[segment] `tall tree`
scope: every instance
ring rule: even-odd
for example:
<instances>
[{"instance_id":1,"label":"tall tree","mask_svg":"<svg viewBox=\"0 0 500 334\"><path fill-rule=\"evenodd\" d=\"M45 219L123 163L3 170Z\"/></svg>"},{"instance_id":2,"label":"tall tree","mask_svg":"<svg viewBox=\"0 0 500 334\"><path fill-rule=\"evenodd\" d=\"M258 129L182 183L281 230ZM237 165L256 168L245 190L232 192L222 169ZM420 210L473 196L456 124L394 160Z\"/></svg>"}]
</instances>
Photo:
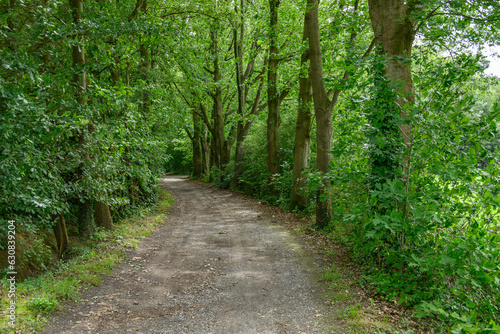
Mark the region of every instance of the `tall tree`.
<instances>
[{"instance_id":1,"label":"tall tree","mask_svg":"<svg viewBox=\"0 0 500 334\"><path fill-rule=\"evenodd\" d=\"M85 62L85 36L79 32L84 8L83 0L70 0L70 9L73 21L73 28L77 31L72 46L72 63L74 74L73 73L72 85L74 89L74 94L77 104L82 108L87 102L84 95L87 89L87 80L84 68ZM79 201L79 230L81 235L88 236L92 234L95 228L94 215L94 201L87 197L89 195L82 195ZM90 122L88 128L84 127L80 129L78 148L81 152L83 158L77 171L78 178L82 178L84 171L85 173L86 163L89 159L88 155L84 148L87 134L91 128Z\"/></svg>"},{"instance_id":2,"label":"tall tree","mask_svg":"<svg viewBox=\"0 0 500 334\"><path fill-rule=\"evenodd\" d=\"M323 78L323 69L321 45L319 30L319 26L318 11L319 1L308 0L308 6L306 11L305 20L307 23L309 42L309 49L310 69L309 73L313 92L313 102L317 125L316 140L317 144L316 161L318 171L322 174L322 181L316 193L316 226L321 229L326 227L332 218L332 211L330 193L330 182L328 178L330 159L331 161L330 153L332 146L332 114L341 93L346 86L346 80L354 73L356 66L353 66L354 60L354 51L353 51L358 33L359 27L353 26L345 44L346 48L345 63L349 65L344 68L342 77L340 78L337 87L326 90ZM359 4L359 0L353 0L353 22L357 23ZM374 42L372 42L361 58L365 57L372 51ZM341 3L340 10L345 6Z\"/></svg>"},{"instance_id":3,"label":"tall tree","mask_svg":"<svg viewBox=\"0 0 500 334\"><path fill-rule=\"evenodd\" d=\"M192 139L193 145L193 176L197 177L201 176L203 172L201 138L200 121L198 107L192 111L193 131Z\"/></svg>"},{"instance_id":4,"label":"tall tree","mask_svg":"<svg viewBox=\"0 0 500 334\"><path fill-rule=\"evenodd\" d=\"M316 224L318 228L325 228L332 218L332 209L330 203L330 182L326 177L329 171L330 155L332 140L332 112L336 101L330 100L324 85L323 78L323 73L322 56L320 40L318 14L318 0L307 0L308 6L305 17L308 27L310 64L310 76L313 92L314 109L317 127L317 170L323 174L322 183L317 190L316 199Z\"/></svg>"},{"instance_id":5,"label":"tall tree","mask_svg":"<svg viewBox=\"0 0 500 334\"><path fill-rule=\"evenodd\" d=\"M238 25L233 29L234 39L234 48L238 101L238 117L236 137L236 144L234 162L234 170L232 184L234 188L238 188L240 176L243 174L243 163L245 151L244 146L244 142L250 130L253 120L248 116L253 116L259 113L263 109L264 105L260 105L261 95L263 89L264 79L264 69L259 73L255 79L249 80L254 73L255 62L259 54L259 48L255 39L249 51L248 62L244 72L243 69L244 47L245 37L245 25L244 2L245 1L241 0L240 5L240 12ZM248 115L244 112L251 86L257 82L259 82L257 90L255 94L253 105ZM264 68L267 62L264 59Z\"/></svg>"},{"instance_id":6,"label":"tall tree","mask_svg":"<svg viewBox=\"0 0 500 334\"><path fill-rule=\"evenodd\" d=\"M412 142L412 135L409 123L410 110L414 100L415 90L411 73L411 61L412 47L417 30L413 18L422 7L419 0L406 1L402 0L369 0L369 12L377 48L377 53L381 58L374 70L376 90L375 105L371 119L373 124L379 131L374 142L377 149L372 150L372 172L373 182L386 182L394 179L397 175L401 175L407 192L410 180L410 158ZM401 139L401 145L395 144L389 144L398 132ZM403 215L407 216L408 206L403 205ZM401 173L396 172L401 167ZM401 157L399 162L397 156Z\"/></svg>"},{"instance_id":7,"label":"tall tree","mask_svg":"<svg viewBox=\"0 0 500 334\"><path fill-rule=\"evenodd\" d=\"M301 57L301 66L299 70L299 88L297 116L295 136L292 182L291 205L292 209L304 210L307 206L308 202L308 198L304 194L303 188L307 185L303 173L308 166L311 135L311 113L312 91L311 81L309 75L309 46L304 48ZM304 19L302 43L307 43L309 38L307 21Z\"/></svg>"},{"instance_id":8,"label":"tall tree","mask_svg":"<svg viewBox=\"0 0 500 334\"><path fill-rule=\"evenodd\" d=\"M278 25L278 13L280 2L279 0L269 0L270 17L269 38L268 73L267 87L268 103L267 132L267 164L268 182L270 186L270 190L274 192L274 188L272 182L273 175L278 174L280 165L278 144L279 128L281 121L279 111L279 99L277 86L278 66L279 61L278 36L277 23Z\"/></svg>"},{"instance_id":9,"label":"tall tree","mask_svg":"<svg viewBox=\"0 0 500 334\"><path fill-rule=\"evenodd\" d=\"M214 121L214 143L215 161L217 166L222 170L228 161L224 151L225 143L225 138L223 104L223 90L221 86L221 80L222 80L220 64L219 45L219 23L217 20L211 33L212 44L211 51L212 51L213 67L212 73L213 75L214 89L211 94L213 99L213 104L212 117Z\"/></svg>"},{"instance_id":10,"label":"tall tree","mask_svg":"<svg viewBox=\"0 0 500 334\"><path fill-rule=\"evenodd\" d=\"M241 163L243 159L244 153L243 143L244 139L243 129L244 125L244 109L246 100L245 91L243 84L243 47L245 35L245 15L244 0L241 0L239 8L240 15L238 15L238 7L235 5L236 18L237 22L233 28L234 50L236 73L236 79L238 99L238 115L239 117L237 126L235 159L233 179L232 182L235 188L238 186L239 178L242 172L242 168ZM238 29L239 31L239 37L238 34Z\"/></svg>"}]
</instances>

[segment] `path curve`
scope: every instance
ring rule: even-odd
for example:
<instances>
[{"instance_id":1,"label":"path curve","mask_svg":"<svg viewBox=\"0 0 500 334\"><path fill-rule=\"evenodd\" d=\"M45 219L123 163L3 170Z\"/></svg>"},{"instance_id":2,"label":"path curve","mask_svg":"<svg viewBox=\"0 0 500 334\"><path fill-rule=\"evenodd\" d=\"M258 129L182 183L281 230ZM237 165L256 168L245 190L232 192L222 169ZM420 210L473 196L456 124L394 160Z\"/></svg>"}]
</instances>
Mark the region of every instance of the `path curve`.
<instances>
[{"instance_id":1,"label":"path curve","mask_svg":"<svg viewBox=\"0 0 500 334\"><path fill-rule=\"evenodd\" d=\"M173 195L175 200L164 225L150 237L143 240L137 249L127 254L131 261L122 263L111 275L104 278L101 286L86 291L81 302L70 305L68 311L56 315L47 327L46 333L101 333L175 333L225 334L240 333L335 333L324 324L329 316L322 299L322 288L318 283L318 270L311 259L285 228L271 222L272 218L260 212L258 204L252 201L243 199L232 193L196 183L177 176L168 176L160 184Z\"/></svg>"}]
</instances>

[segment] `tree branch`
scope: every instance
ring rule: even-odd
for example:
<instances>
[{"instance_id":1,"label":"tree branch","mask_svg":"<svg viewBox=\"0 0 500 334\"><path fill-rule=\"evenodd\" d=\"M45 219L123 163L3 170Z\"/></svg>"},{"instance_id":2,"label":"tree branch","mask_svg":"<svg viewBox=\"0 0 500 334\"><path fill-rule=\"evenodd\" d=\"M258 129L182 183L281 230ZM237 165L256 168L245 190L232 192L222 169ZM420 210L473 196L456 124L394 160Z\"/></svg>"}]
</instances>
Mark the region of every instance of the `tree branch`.
<instances>
[{"instance_id":1,"label":"tree branch","mask_svg":"<svg viewBox=\"0 0 500 334\"><path fill-rule=\"evenodd\" d=\"M191 141L195 140L194 139L193 135L191 134L187 126L185 124L183 127Z\"/></svg>"},{"instance_id":2,"label":"tree branch","mask_svg":"<svg viewBox=\"0 0 500 334\"><path fill-rule=\"evenodd\" d=\"M200 110L202 111L201 115L204 122L211 134L215 137L214 128L215 127L211 126L210 122L209 122L205 107L204 105L200 103Z\"/></svg>"},{"instance_id":3,"label":"tree branch","mask_svg":"<svg viewBox=\"0 0 500 334\"><path fill-rule=\"evenodd\" d=\"M208 67L204 66L203 65L203 69L207 72L212 75L214 75L215 72L209 69Z\"/></svg>"},{"instance_id":4,"label":"tree branch","mask_svg":"<svg viewBox=\"0 0 500 334\"><path fill-rule=\"evenodd\" d=\"M371 42L368 48L365 52L361 57L362 58L366 58L373 50L376 43L376 38L374 37Z\"/></svg>"},{"instance_id":5,"label":"tree branch","mask_svg":"<svg viewBox=\"0 0 500 334\"><path fill-rule=\"evenodd\" d=\"M278 102L278 105L281 105L282 102L290 92L290 90L291 89L287 88L285 89L281 92L277 98Z\"/></svg>"},{"instance_id":6,"label":"tree branch","mask_svg":"<svg viewBox=\"0 0 500 334\"><path fill-rule=\"evenodd\" d=\"M134 20L138 17L140 11L143 10L144 10L146 4L146 0L137 0L135 7L132 13L129 15L128 20L130 22Z\"/></svg>"},{"instance_id":7,"label":"tree branch","mask_svg":"<svg viewBox=\"0 0 500 334\"><path fill-rule=\"evenodd\" d=\"M174 82L172 82L174 86L181 96L186 103L190 108L192 108L191 104L185 96L178 87L176 83Z\"/></svg>"},{"instance_id":8,"label":"tree branch","mask_svg":"<svg viewBox=\"0 0 500 334\"><path fill-rule=\"evenodd\" d=\"M434 16L435 12L441 8L441 5L439 5L428 14L420 23L414 30L415 33L417 33L425 22L431 17Z\"/></svg>"}]
</instances>

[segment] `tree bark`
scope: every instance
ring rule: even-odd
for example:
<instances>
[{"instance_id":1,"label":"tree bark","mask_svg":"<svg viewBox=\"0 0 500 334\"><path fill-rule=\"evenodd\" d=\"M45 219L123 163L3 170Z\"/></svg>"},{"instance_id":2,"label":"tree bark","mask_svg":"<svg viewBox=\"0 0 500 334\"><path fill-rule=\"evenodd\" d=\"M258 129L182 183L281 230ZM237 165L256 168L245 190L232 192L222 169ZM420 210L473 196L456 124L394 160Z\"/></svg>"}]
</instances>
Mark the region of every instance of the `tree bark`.
<instances>
[{"instance_id":1,"label":"tree bark","mask_svg":"<svg viewBox=\"0 0 500 334\"><path fill-rule=\"evenodd\" d=\"M94 201L89 199L80 199L78 211L79 227L79 232L80 236L85 237L85 238L91 236L95 231L95 224L94 215L95 211L94 205Z\"/></svg>"},{"instance_id":2,"label":"tree bark","mask_svg":"<svg viewBox=\"0 0 500 334\"><path fill-rule=\"evenodd\" d=\"M412 47L415 38L416 30L411 19L412 14L419 9L418 0L369 0L369 12L373 30L380 52L386 59L382 74L390 83L391 89L395 90L394 101L384 101L389 104L388 109L400 115L392 115L400 120L398 125L404 152L400 162L403 180L407 192L409 187L411 146L413 140L409 120L410 115L409 111L414 101L415 90L411 74L411 67L410 63ZM380 112L384 112L388 108L381 108ZM405 215L409 207L405 206Z\"/></svg>"},{"instance_id":3,"label":"tree bark","mask_svg":"<svg viewBox=\"0 0 500 334\"><path fill-rule=\"evenodd\" d=\"M213 97L214 99L213 111L214 127L214 153L215 163L218 168L222 170L224 169L224 159L225 135L224 130L223 107L222 90L219 83L221 79L218 49L218 41L217 43L218 35L215 29L212 33L212 47L213 63L214 69L213 74L215 89Z\"/></svg>"},{"instance_id":4,"label":"tree bark","mask_svg":"<svg viewBox=\"0 0 500 334\"><path fill-rule=\"evenodd\" d=\"M142 63L140 67L140 72L145 85L142 90L142 98L140 104L140 109L144 114L149 113L151 101L150 103L149 91L147 86L149 83L149 77L150 59L149 52L147 46L144 41L140 42L139 49L142 59Z\"/></svg>"},{"instance_id":5,"label":"tree bark","mask_svg":"<svg viewBox=\"0 0 500 334\"><path fill-rule=\"evenodd\" d=\"M234 28L233 32L234 38L234 51L236 70L236 76L238 99L238 114L239 116L237 124L236 143L236 148L234 162L234 170L232 184L233 188L238 188L239 178L244 170L241 165L244 155L244 149L243 145L244 137L243 131L245 119L244 108L246 101L245 90L243 86L242 88L243 82L243 60L242 58L243 54L244 28L244 1L240 0L240 21L238 26ZM238 11L236 5L235 7L236 15ZM241 30L238 38L238 28Z\"/></svg>"},{"instance_id":6,"label":"tree bark","mask_svg":"<svg viewBox=\"0 0 500 334\"><path fill-rule=\"evenodd\" d=\"M75 100L81 105L85 105L86 102L84 94L87 88L87 79L83 67L85 63L84 36L82 35L77 35L76 40L72 46L72 65L74 73L72 81L72 85L75 90ZM93 201L86 198L81 198L79 202L78 216L79 222L79 231L81 236L89 236L94 232L95 228L93 217ZM83 0L70 0L70 9L73 20L73 25L78 26L81 22L84 8L83 5ZM85 126L80 132L79 143L80 148L84 147L86 130ZM84 165L82 164L77 171L77 176L82 177L84 170ZM84 150L82 153L84 162L89 160L87 153Z\"/></svg>"},{"instance_id":7,"label":"tree bark","mask_svg":"<svg viewBox=\"0 0 500 334\"><path fill-rule=\"evenodd\" d=\"M83 70L83 66L85 63L84 40L84 36L80 34L76 36L75 41L72 45L72 65L74 73L72 81L72 84L75 88L75 96L79 104L83 104L85 103L83 94L86 90L87 86L86 81L86 76ZM72 16L74 25L77 26L80 24L84 8L83 7L83 0L70 0L70 9Z\"/></svg>"},{"instance_id":8,"label":"tree bark","mask_svg":"<svg viewBox=\"0 0 500 334\"><path fill-rule=\"evenodd\" d=\"M54 226L53 224L53 231L56 239L58 256L60 258L69 245L69 239L67 233L66 225L63 213L59 213L56 217L57 217L55 224Z\"/></svg>"},{"instance_id":9,"label":"tree bark","mask_svg":"<svg viewBox=\"0 0 500 334\"><path fill-rule=\"evenodd\" d=\"M309 46L310 58L310 75L313 92L314 107L317 127L317 168L319 172L323 174L323 181L316 194L316 224L317 228L322 229L326 227L331 220L333 215L331 206L330 193L330 183L326 176L329 172L330 155L332 140L332 112L334 105L329 99L323 83L323 78L322 57L319 32L318 11L318 0L307 0L308 10L305 17L308 25Z\"/></svg>"},{"instance_id":10,"label":"tree bark","mask_svg":"<svg viewBox=\"0 0 500 334\"><path fill-rule=\"evenodd\" d=\"M110 210L108 205L104 203L97 201L95 203L95 216L96 226L101 227L106 230L111 230L113 227L113 223Z\"/></svg>"},{"instance_id":11,"label":"tree bark","mask_svg":"<svg viewBox=\"0 0 500 334\"><path fill-rule=\"evenodd\" d=\"M209 144L210 150L210 160L209 158L210 164L210 171L213 166L217 166L217 155L216 151L217 151L216 147L217 143L216 142L215 137L212 133L212 135L210 139L210 146ZM212 178L212 174L210 174L210 182L214 181L213 180Z\"/></svg>"},{"instance_id":12,"label":"tree bark","mask_svg":"<svg viewBox=\"0 0 500 334\"><path fill-rule=\"evenodd\" d=\"M201 138L202 158L202 174L208 174L210 170L210 148L208 136L208 131L205 125L202 130Z\"/></svg>"},{"instance_id":13,"label":"tree bark","mask_svg":"<svg viewBox=\"0 0 500 334\"><path fill-rule=\"evenodd\" d=\"M192 142L193 154L193 173L192 173L194 177L199 178L202 174L202 152L200 144L200 122L197 108L192 110L193 128Z\"/></svg>"},{"instance_id":14,"label":"tree bark","mask_svg":"<svg viewBox=\"0 0 500 334\"><path fill-rule=\"evenodd\" d=\"M277 91L277 69L279 60L278 57L277 36L278 32L277 30L278 16L279 0L269 0L270 14L270 28L269 39L270 41L268 61L268 79L267 83L268 103L267 132L267 168L269 189L273 193L277 192L275 188L272 184L273 175L278 174L280 165L278 141L279 135L280 118L279 109L279 99Z\"/></svg>"},{"instance_id":15,"label":"tree bark","mask_svg":"<svg viewBox=\"0 0 500 334\"><path fill-rule=\"evenodd\" d=\"M232 127L227 137L227 138L224 139L224 143L222 152L221 161L222 170L225 170L230 160L230 154L233 146L236 140L236 130L234 126L232 126Z\"/></svg>"},{"instance_id":16,"label":"tree bark","mask_svg":"<svg viewBox=\"0 0 500 334\"><path fill-rule=\"evenodd\" d=\"M309 47L303 51L301 58L301 67L299 77L299 94L298 109L295 136L294 157L292 180L291 209L304 210L307 206L309 200L302 189L306 186L305 178L302 173L306 170L308 166L310 142L311 138L311 112L310 107L312 100L312 90L311 81L307 72L303 72L309 60ZM307 23L304 19L303 36L303 42L308 41L308 28Z\"/></svg>"}]
</instances>

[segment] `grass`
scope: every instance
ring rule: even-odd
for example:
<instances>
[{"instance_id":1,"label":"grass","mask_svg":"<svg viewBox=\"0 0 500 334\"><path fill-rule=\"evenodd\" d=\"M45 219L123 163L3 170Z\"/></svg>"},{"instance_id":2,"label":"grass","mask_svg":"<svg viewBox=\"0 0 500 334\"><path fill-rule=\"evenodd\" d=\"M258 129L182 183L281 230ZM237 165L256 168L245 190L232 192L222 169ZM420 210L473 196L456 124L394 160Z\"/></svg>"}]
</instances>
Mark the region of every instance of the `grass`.
<instances>
[{"instance_id":1,"label":"grass","mask_svg":"<svg viewBox=\"0 0 500 334\"><path fill-rule=\"evenodd\" d=\"M51 313L62 308L64 303L78 301L82 290L102 284L102 275L111 273L114 267L123 260L126 250L137 247L138 242L144 237L150 235L164 220L166 211L173 202L172 195L159 188L159 200L155 206L142 209L136 215L115 224L114 229L110 231L99 230L92 237L92 247L76 242L70 251L71 257L68 261L61 261L44 274L34 278L29 278L16 284L16 326L15 330L8 325L5 312L9 302L7 285L4 279L0 283L0 333L33 333L41 331Z\"/></svg>"},{"instance_id":2,"label":"grass","mask_svg":"<svg viewBox=\"0 0 500 334\"><path fill-rule=\"evenodd\" d=\"M349 274L344 272L343 269L331 263L329 268L323 270L323 274L321 280L326 283L329 292L327 296L331 304L338 306L338 318L347 325L348 333L357 334L407 334L414 333L413 329L405 330L400 327L406 327L402 322L395 324L391 322L385 314L381 313L379 308L375 307L372 299L370 304L362 302L357 292L351 286L352 282L348 279ZM328 251L324 254L328 255Z\"/></svg>"},{"instance_id":3,"label":"grass","mask_svg":"<svg viewBox=\"0 0 500 334\"><path fill-rule=\"evenodd\" d=\"M341 317L345 319L347 318L348 319L354 320L358 319L360 315L360 311L362 307L362 305L358 302L352 306L348 306L341 311Z\"/></svg>"}]
</instances>

